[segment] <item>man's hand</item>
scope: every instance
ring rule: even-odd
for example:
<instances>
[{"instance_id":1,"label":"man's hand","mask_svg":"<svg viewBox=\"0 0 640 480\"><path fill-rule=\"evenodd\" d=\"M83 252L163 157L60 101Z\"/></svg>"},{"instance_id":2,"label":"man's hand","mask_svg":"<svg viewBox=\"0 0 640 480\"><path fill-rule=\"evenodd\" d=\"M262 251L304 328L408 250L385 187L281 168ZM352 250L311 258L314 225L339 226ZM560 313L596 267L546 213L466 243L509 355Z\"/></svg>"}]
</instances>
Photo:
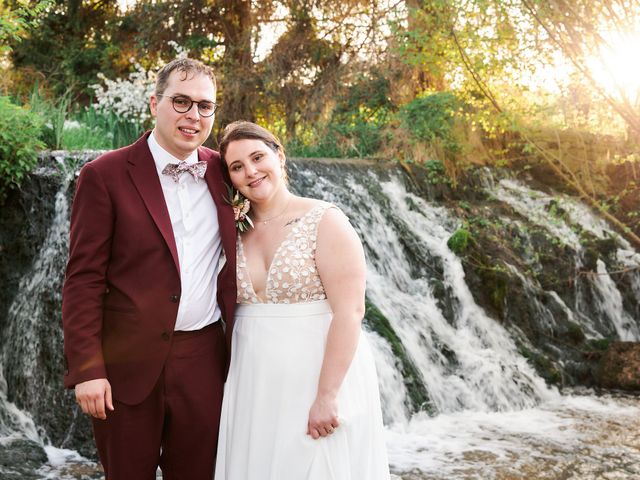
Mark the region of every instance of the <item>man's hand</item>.
<instances>
[{"instance_id":1,"label":"man's hand","mask_svg":"<svg viewBox=\"0 0 640 480\"><path fill-rule=\"evenodd\" d=\"M84 413L96 418L106 419L105 403L110 412L114 410L112 399L111 386L107 379L103 378L88 381L80 383L75 386L75 392L76 400Z\"/></svg>"}]
</instances>

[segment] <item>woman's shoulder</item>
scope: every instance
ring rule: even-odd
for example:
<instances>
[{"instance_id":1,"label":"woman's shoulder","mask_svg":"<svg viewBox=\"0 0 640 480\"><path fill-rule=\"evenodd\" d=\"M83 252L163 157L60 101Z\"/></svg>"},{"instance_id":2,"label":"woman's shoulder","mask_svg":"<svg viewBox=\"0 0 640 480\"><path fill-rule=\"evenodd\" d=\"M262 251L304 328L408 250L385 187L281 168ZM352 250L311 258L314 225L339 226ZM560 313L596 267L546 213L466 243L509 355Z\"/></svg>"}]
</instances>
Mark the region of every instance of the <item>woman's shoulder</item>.
<instances>
[{"instance_id":1,"label":"woman's shoulder","mask_svg":"<svg viewBox=\"0 0 640 480\"><path fill-rule=\"evenodd\" d=\"M337 218L346 219L345 215L340 208L333 203L317 199L305 197L300 197L300 202L298 206L299 213L304 216L312 217L321 222L326 223L325 218L330 219L335 217Z\"/></svg>"},{"instance_id":2,"label":"woman's shoulder","mask_svg":"<svg viewBox=\"0 0 640 480\"><path fill-rule=\"evenodd\" d=\"M292 208L290 210L295 216L300 217L314 214L313 215L324 212L327 209L333 207L337 208L331 203L318 199L306 197L296 197L294 202L292 202Z\"/></svg>"}]
</instances>

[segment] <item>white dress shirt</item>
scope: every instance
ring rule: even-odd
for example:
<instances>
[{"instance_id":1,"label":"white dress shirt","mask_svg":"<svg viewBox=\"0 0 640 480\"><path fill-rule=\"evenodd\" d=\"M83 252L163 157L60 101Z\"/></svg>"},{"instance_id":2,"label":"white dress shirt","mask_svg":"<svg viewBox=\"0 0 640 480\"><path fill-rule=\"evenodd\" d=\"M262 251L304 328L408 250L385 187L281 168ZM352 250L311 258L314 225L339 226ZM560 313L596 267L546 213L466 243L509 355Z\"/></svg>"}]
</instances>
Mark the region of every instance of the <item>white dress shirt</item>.
<instances>
[{"instance_id":1,"label":"white dress shirt","mask_svg":"<svg viewBox=\"0 0 640 480\"><path fill-rule=\"evenodd\" d=\"M155 162L171 222L177 249L180 268L181 294L175 327L175 331L190 331L200 329L220 319L221 311L216 301L217 287L217 268L222 250L221 239L216 207L206 182L203 178L196 182L193 176L187 172L182 173L177 183L169 176L161 173L168 163L178 164L180 161L169 153L159 145L152 132L148 139L148 144ZM189 165L198 162L198 154L196 150L185 160Z\"/></svg>"}]
</instances>

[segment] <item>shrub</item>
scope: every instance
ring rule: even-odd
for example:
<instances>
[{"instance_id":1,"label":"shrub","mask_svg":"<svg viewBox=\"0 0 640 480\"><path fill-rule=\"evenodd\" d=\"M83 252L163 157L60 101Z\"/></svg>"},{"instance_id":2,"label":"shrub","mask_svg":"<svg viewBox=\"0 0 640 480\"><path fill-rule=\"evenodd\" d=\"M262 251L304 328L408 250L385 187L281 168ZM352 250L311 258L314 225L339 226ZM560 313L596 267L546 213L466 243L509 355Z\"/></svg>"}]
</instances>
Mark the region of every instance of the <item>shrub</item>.
<instances>
[{"instance_id":1,"label":"shrub","mask_svg":"<svg viewBox=\"0 0 640 480\"><path fill-rule=\"evenodd\" d=\"M385 128L394 114L395 108L390 99L390 83L381 72L374 71L360 77L338 97L330 119L324 124L318 125L305 132L296 132L298 136L289 142L288 149L291 154L306 157L359 158L376 156L387 139Z\"/></svg>"},{"instance_id":2,"label":"shrub","mask_svg":"<svg viewBox=\"0 0 640 480\"><path fill-rule=\"evenodd\" d=\"M449 184L451 183L447 175L444 164L439 160L432 159L424 162L424 166L427 172L427 177L430 183L435 185L440 183Z\"/></svg>"},{"instance_id":3,"label":"shrub","mask_svg":"<svg viewBox=\"0 0 640 480\"><path fill-rule=\"evenodd\" d=\"M154 90L156 75L154 71L147 71L139 64L135 62L134 71L129 74L128 78L112 80L102 74L98 74L98 78L104 83L91 86L95 92L97 103L97 110L108 114L113 113L119 117L131 122L144 123L150 120L149 103L149 97Z\"/></svg>"},{"instance_id":4,"label":"shrub","mask_svg":"<svg viewBox=\"0 0 640 480\"><path fill-rule=\"evenodd\" d=\"M447 242L447 245L451 251L459 255L463 254L469 245L470 242L473 242L473 238L471 233L467 230L463 228L460 228L454 232Z\"/></svg>"},{"instance_id":5,"label":"shrub","mask_svg":"<svg viewBox=\"0 0 640 480\"><path fill-rule=\"evenodd\" d=\"M29 110L13 104L8 97L0 97L0 201L4 200L9 189L19 187L25 175L33 169L37 163L37 150L44 146L39 139L42 123L38 116Z\"/></svg>"},{"instance_id":6,"label":"shrub","mask_svg":"<svg viewBox=\"0 0 640 480\"><path fill-rule=\"evenodd\" d=\"M400 108L398 113L403 129L410 133L411 139L417 142L440 143L446 153L451 154L460 153L461 147L455 135L455 113L462 105L455 95L449 92L437 93L419 96Z\"/></svg>"}]
</instances>

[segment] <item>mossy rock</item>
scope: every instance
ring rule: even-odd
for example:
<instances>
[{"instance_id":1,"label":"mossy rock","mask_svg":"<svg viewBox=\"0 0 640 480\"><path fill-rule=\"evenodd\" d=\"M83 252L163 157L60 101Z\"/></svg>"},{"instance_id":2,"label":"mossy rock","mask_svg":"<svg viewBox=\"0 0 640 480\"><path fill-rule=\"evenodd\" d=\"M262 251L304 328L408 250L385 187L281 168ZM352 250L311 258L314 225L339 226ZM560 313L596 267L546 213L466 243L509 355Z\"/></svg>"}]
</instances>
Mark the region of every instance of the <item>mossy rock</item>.
<instances>
[{"instance_id":1,"label":"mossy rock","mask_svg":"<svg viewBox=\"0 0 640 480\"><path fill-rule=\"evenodd\" d=\"M558 385L562 380L562 375L560 371L550 359L539 353L531 350L521 345L519 348L520 353L529 361L539 375L546 380L547 383Z\"/></svg>"},{"instance_id":2,"label":"mossy rock","mask_svg":"<svg viewBox=\"0 0 640 480\"><path fill-rule=\"evenodd\" d=\"M410 406L413 412L425 410L429 413L434 413L430 407L431 403L422 376L417 368L410 359L401 341L393 329L388 320L373 303L366 299L365 321L370 328L385 339L389 344L395 357L399 361L402 376L409 396Z\"/></svg>"},{"instance_id":3,"label":"mossy rock","mask_svg":"<svg viewBox=\"0 0 640 480\"><path fill-rule=\"evenodd\" d=\"M582 343L585 341L586 337L582 328L580 325L574 322L568 321L566 330L564 334L571 344L577 345Z\"/></svg>"}]
</instances>

